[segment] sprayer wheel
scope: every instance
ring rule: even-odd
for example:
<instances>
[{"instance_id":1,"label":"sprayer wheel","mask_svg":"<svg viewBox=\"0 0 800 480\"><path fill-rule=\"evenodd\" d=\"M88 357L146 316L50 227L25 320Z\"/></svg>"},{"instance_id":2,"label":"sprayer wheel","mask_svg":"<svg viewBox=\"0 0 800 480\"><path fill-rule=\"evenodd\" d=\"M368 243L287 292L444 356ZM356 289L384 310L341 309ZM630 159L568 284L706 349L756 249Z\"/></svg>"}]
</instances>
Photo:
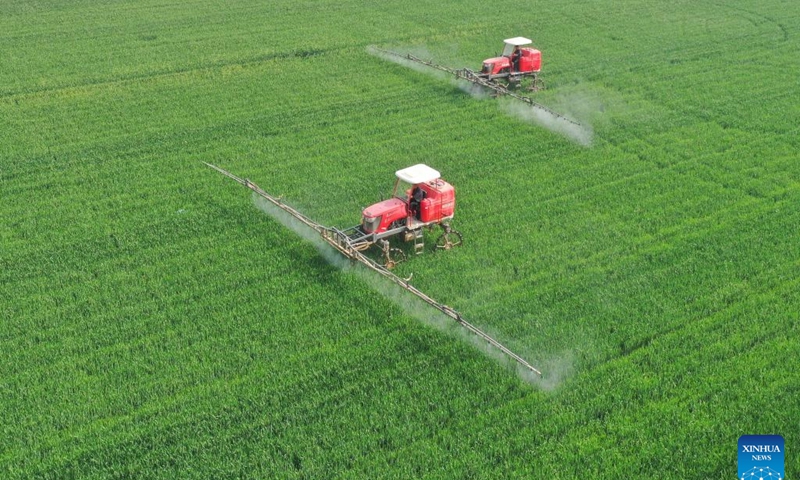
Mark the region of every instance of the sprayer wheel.
<instances>
[{"instance_id":1,"label":"sprayer wheel","mask_svg":"<svg viewBox=\"0 0 800 480\"><path fill-rule=\"evenodd\" d=\"M407 256L401 249L397 248L392 248L385 254L385 262L384 264L385 268L390 269L394 268L397 264L401 263L407 260Z\"/></svg>"},{"instance_id":2,"label":"sprayer wheel","mask_svg":"<svg viewBox=\"0 0 800 480\"><path fill-rule=\"evenodd\" d=\"M461 233L451 228L447 228L437 240L436 243L436 248L439 249L448 250L454 247L459 246L463 243L463 238Z\"/></svg>"},{"instance_id":3,"label":"sprayer wheel","mask_svg":"<svg viewBox=\"0 0 800 480\"><path fill-rule=\"evenodd\" d=\"M542 90L546 89L545 88L544 82L540 77L536 76L531 83L528 89L530 91L534 92Z\"/></svg>"}]
</instances>

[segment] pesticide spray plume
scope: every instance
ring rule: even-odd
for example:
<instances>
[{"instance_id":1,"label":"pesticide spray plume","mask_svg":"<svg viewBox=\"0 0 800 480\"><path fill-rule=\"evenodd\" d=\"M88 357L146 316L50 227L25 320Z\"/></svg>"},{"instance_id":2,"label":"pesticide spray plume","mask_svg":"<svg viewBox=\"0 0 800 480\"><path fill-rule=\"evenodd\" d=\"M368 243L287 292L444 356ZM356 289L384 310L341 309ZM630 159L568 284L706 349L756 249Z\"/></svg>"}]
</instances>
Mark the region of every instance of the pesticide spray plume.
<instances>
[{"instance_id":1,"label":"pesticide spray plume","mask_svg":"<svg viewBox=\"0 0 800 480\"><path fill-rule=\"evenodd\" d=\"M322 239L317 231L305 224L301 222L285 211L281 209L254 192L252 195L253 201L256 207L316 247L319 252L328 263L340 269L345 270L349 269L351 262L334 249L334 248Z\"/></svg>"},{"instance_id":2,"label":"pesticide spray plume","mask_svg":"<svg viewBox=\"0 0 800 480\"><path fill-rule=\"evenodd\" d=\"M429 54L425 48L421 47L411 50L405 52L401 55L390 53L375 46L371 45L367 47L367 53L382 59L411 69L419 72L433 76L439 79L447 78L448 74L442 71L433 69L412 60L405 56L410 55L422 58L428 58Z\"/></svg>"},{"instance_id":3,"label":"pesticide spray plume","mask_svg":"<svg viewBox=\"0 0 800 480\"><path fill-rule=\"evenodd\" d=\"M344 257L320 237L318 232L254 192L252 201L256 207L316 247L324 259L331 265L345 272L357 275L383 296L398 306L407 314L426 325L449 335L467 342L486 356L514 372L525 382L541 386L547 390L550 375L544 378L540 375L516 363L502 352L477 336L462 328L450 318L437 310L431 309L429 305L392 282L360 264Z\"/></svg>"},{"instance_id":4,"label":"pesticide spray plume","mask_svg":"<svg viewBox=\"0 0 800 480\"><path fill-rule=\"evenodd\" d=\"M375 46L368 46L367 53L440 79L448 78L451 83L474 98L479 99L500 96L513 99L503 102L501 108L506 114L537 125L563 136L583 146L591 146L593 134L592 129L556 112L545 106L504 86L493 82L467 69L456 69L437 64L430 60L424 60L431 57L424 48L417 48L415 52L400 53L382 49Z\"/></svg>"},{"instance_id":5,"label":"pesticide spray plume","mask_svg":"<svg viewBox=\"0 0 800 480\"><path fill-rule=\"evenodd\" d=\"M482 350L492 357L516 362L516 365L540 376L541 372L525 360L488 334L466 320L456 310L435 300L410 284L410 279L403 279L388 269L393 263L390 257L391 249L388 241L368 233L361 229L361 225L342 230L322 225L316 222L286 203L281 198L269 194L249 179L239 177L215 165L204 163L209 167L253 191L255 195L253 201L258 208L315 245L325 259L331 264L343 270L355 271L364 276L371 285L383 284L391 288L382 292L412 314L415 318L428 319L429 323L440 328L447 323L460 326L464 333L468 332L472 343L483 346ZM376 244L380 244L387 264L380 264L362 253ZM421 315L419 307L409 308L407 298L413 297L414 305L427 305L428 310L439 312L434 315L429 314ZM460 234L448 224L443 224L446 245L453 245L446 235L456 234L460 238ZM450 321L440 321L439 314ZM396 292L398 293L389 295L383 292ZM392 235L398 232L390 231Z\"/></svg>"},{"instance_id":6,"label":"pesticide spray plume","mask_svg":"<svg viewBox=\"0 0 800 480\"><path fill-rule=\"evenodd\" d=\"M519 371L519 374L526 377L530 383L535 384L543 390L550 392L555 390L569 377L574 373L575 367L575 354L571 351L566 351L556 356L550 356L543 360L543 369L546 373L542 376L530 376L528 372Z\"/></svg>"},{"instance_id":7,"label":"pesticide spray plume","mask_svg":"<svg viewBox=\"0 0 800 480\"><path fill-rule=\"evenodd\" d=\"M455 79L451 79L451 83L458 87L459 89L468 94L472 97L479 100L483 100L491 97L488 91L487 91L479 85L463 80Z\"/></svg>"},{"instance_id":8,"label":"pesticide spray plume","mask_svg":"<svg viewBox=\"0 0 800 480\"><path fill-rule=\"evenodd\" d=\"M588 147L592 145L593 137L593 132L591 128L568 120L536 106L531 106L509 101L506 101L501 104L503 109L507 114L520 119L526 122L535 124L554 132L562 135L584 147Z\"/></svg>"},{"instance_id":9,"label":"pesticide spray plume","mask_svg":"<svg viewBox=\"0 0 800 480\"><path fill-rule=\"evenodd\" d=\"M401 308L403 312L425 325L458 340L463 341L490 359L512 372L516 373L521 380L534 385L542 385L544 390L550 382L548 373L545 379L539 374L528 369L517 363L492 345L462 327L451 318L436 310L431 309L429 305L413 295L409 295L407 291L370 270L358 264L348 266L346 270L358 276L371 286L374 290ZM496 332L489 332L493 337L497 338Z\"/></svg>"},{"instance_id":10,"label":"pesticide spray plume","mask_svg":"<svg viewBox=\"0 0 800 480\"><path fill-rule=\"evenodd\" d=\"M542 373L538 374L514 361L495 347L461 327L450 318L438 311L430 308L427 304L391 282L359 264L347 263L343 269L358 276L370 285L377 292L397 305L408 315L425 325L452 337L465 342L507 370L514 373L524 382L535 386L544 391L551 392L557 389L574 371L574 356L570 351L554 356L549 356L537 362L542 366ZM496 332L487 331L494 339L499 337Z\"/></svg>"},{"instance_id":11,"label":"pesticide spray plume","mask_svg":"<svg viewBox=\"0 0 800 480\"><path fill-rule=\"evenodd\" d=\"M390 62L397 64L439 79L448 79L450 83L474 98L479 99L485 99L490 97L489 93L478 85L464 80L460 80L456 78L451 74L445 71L436 69L408 58L408 55L419 58L430 58L427 49L421 47L401 53L394 52L390 53L374 46L370 46L366 48L369 54Z\"/></svg>"}]
</instances>

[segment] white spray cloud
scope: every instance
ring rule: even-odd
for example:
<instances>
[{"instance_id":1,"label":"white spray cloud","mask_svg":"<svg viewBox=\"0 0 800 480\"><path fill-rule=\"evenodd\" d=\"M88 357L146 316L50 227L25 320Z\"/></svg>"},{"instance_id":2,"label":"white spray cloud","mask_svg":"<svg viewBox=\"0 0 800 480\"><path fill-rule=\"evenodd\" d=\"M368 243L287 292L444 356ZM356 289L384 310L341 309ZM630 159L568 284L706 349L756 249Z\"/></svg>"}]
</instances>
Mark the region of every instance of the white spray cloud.
<instances>
[{"instance_id":1,"label":"white spray cloud","mask_svg":"<svg viewBox=\"0 0 800 480\"><path fill-rule=\"evenodd\" d=\"M594 132L590 126L577 124L536 105L529 105L512 98L501 100L501 108L508 114L529 123L532 123L564 136L573 141L583 146L591 146ZM440 79L447 79L454 85L474 98L482 100L491 97L491 92L477 84L461 79L440 70L418 63L407 58L386 53L373 46L368 46L367 53ZM424 48L418 47L416 51L409 51L404 53L410 53L420 59L427 60L431 57ZM570 99L562 99L565 103L570 103ZM572 103L581 102L578 98Z\"/></svg>"},{"instance_id":2,"label":"white spray cloud","mask_svg":"<svg viewBox=\"0 0 800 480\"><path fill-rule=\"evenodd\" d=\"M450 75L444 71L438 70L403 57L387 53L378 49L374 46L368 46L367 51L369 54L380 58L429 75L442 79L449 77ZM431 57L424 48L419 48L412 50L406 50L402 55L410 54L420 59L427 60Z\"/></svg>"},{"instance_id":3,"label":"white spray cloud","mask_svg":"<svg viewBox=\"0 0 800 480\"><path fill-rule=\"evenodd\" d=\"M524 121L536 124L556 133L558 133L574 141L583 146L591 146L593 138L593 132L590 127L572 122L563 117L556 115L544 109L538 107L525 104L510 99L501 103L503 110L510 115L518 118Z\"/></svg>"},{"instance_id":4,"label":"white spray cloud","mask_svg":"<svg viewBox=\"0 0 800 480\"><path fill-rule=\"evenodd\" d=\"M572 372L572 356L563 356L556 359L547 360L541 377L521 366L484 340L469 332L452 319L435 309L404 289L360 264L352 262L323 240L318 232L259 195L253 193L253 201L256 207L314 245L328 263L344 271L358 275L376 291L402 308L404 312L431 327L466 341L485 355L517 374L523 381L538 386L544 390L550 391L556 388L566 376ZM486 332L493 337L498 338L494 332Z\"/></svg>"},{"instance_id":5,"label":"white spray cloud","mask_svg":"<svg viewBox=\"0 0 800 480\"><path fill-rule=\"evenodd\" d=\"M282 224L315 246L328 263L344 270L349 267L350 261L344 257L330 245L322 239L321 235L315 230L297 219L287 212L255 193L253 193L253 201L257 208L277 220Z\"/></svg>"},{"instance_id":6,"label":"white spray cloud","mask_svg":"<svg viewBox=\"0 0 800 480\"><path fill-rule=\"evenodd\" d=\"M569 350L558 355L549 357L542 362L541 369L543 373L542 377L536 376L530 379L530 383L534 384L546 391L553 391L559 387L564 381L574 373L575 369L575 354Z\"/></svg>"}]
</instances>

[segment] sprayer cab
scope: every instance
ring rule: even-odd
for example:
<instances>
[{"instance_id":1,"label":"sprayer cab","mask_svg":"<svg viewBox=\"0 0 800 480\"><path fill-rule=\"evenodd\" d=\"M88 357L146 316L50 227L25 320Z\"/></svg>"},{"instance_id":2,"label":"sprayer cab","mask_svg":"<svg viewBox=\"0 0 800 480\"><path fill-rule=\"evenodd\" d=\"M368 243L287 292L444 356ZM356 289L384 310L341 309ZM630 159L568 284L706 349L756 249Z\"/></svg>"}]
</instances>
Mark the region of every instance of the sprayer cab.
<instances>
[{"instance_id":1,"label":"sprayer cab","mask_svg":"<svg viewBox=\"0 0 800 480\"><path fill-rule=\"evenodd\" d=\"M427 165L419 164L396 171L396 179L391 198L372 205L362 211L362 229L365 233L381 235L386 233L420 229L425 226L440 224L453 218L455 206L455 188L440 177L440 173Z\"/></svg>"},{"instance_id":2,"label":"sprayer cab","mask_svg":"<svg viewBox=\"0 0 800 480\"><path fill-rule=\"evenodd\" d=\"M524 37L515 37L504 40L504 48L501 56L487 59L483 61L482 74L491 75L496 75L522 73L538 73L541 68L541 51L523 46L532 44L532 40Z\"/></svg>"}]
</instances>

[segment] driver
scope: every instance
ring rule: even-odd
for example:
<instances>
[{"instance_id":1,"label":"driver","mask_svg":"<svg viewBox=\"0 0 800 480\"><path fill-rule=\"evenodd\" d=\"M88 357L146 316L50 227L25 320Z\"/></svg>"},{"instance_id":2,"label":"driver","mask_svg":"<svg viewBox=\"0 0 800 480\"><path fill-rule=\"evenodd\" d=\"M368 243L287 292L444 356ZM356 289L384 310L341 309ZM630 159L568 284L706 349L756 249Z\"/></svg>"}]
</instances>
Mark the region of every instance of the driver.
<instances>
[{"instance_id":1,"label":"driver","mask_svg":"<svg viewBox=\"0 0 800 480\"><path fill-rule=\"evenodd\" d=\"M522 54L520 47L518 46L519 45L515 46L513 51L511 55L511 59L513 71L519 71L519 65Z\"/></svg>"},{"instance_id":2,"label":"driver","mask_svg":"<svg viewBox=\"0 0 800 480\"><path fill-rule=\"evenodd\" d=\"M417 185L414 188L412 192L412 196L411 200L409 204L410 208L412 214L415 218L420 219L420 205L422 201L426 198L426 192Z\"/></svg>"}]
</instances>

